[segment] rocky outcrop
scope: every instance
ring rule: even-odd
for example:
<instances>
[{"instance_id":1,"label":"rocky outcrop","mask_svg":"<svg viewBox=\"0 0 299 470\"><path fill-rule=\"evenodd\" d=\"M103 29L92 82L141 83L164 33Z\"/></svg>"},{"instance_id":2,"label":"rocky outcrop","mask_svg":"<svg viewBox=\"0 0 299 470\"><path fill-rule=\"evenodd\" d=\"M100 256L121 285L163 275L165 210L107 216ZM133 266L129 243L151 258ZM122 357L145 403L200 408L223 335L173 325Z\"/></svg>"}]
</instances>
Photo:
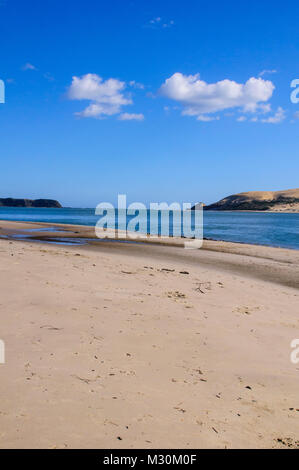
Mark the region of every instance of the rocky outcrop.
<instances>
[{"instance_id":1,"label":"rocky outcrop","mask_svg":"<svg viewBox=\"0 0 299 470\"><path fill-rule=\"evenodd\" d=\"M37 199L35 200L25 199L3 198L0 198L0 207L27 207L48 208L59 208L63 207L61 205L58 201L49 199Z\"/></svg>"},{"instance_id":2,"label":"rocky outcrop","mask_svg":"<svg viewBox=\"0 0 299 470\"><path fill-rule=\"evenodd\" d=\"M205 206L203 210L231 211L235 210L254 211L276 211L295 212L299 212L299 189L294 189L290 190L269 192L258 191L241 193L229 196L213 204Z\"/></svg>"}]
</instances>

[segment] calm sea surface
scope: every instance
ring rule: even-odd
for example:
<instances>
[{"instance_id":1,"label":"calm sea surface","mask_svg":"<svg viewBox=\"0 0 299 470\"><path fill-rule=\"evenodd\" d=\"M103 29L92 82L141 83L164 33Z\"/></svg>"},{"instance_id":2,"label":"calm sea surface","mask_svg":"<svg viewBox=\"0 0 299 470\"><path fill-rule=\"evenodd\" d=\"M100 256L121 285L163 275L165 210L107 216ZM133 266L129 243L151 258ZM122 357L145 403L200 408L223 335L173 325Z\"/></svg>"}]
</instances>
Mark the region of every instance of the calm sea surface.
<instances>
[{"instance_id":1,"label":"calm sea surface","mask_svg":"<svg viewBox=\"0 0 299 470\"><path fill-rule=\"evenodd\" d=\"M214 212L204 212L204 237L219 240L248 243L290 248L295 249L299 249L299 214L264 213L252 212ZM52 209L44 208L0 208L0 219L4 220L19 221L26 221L88 225L92 226L96 224L100 217L95 215L94 209L80 209L74 208ZM170 221L170 234L172 234L172 221ZM148 213L144 216L148 219Z\"/></svg>"}]
</instances>

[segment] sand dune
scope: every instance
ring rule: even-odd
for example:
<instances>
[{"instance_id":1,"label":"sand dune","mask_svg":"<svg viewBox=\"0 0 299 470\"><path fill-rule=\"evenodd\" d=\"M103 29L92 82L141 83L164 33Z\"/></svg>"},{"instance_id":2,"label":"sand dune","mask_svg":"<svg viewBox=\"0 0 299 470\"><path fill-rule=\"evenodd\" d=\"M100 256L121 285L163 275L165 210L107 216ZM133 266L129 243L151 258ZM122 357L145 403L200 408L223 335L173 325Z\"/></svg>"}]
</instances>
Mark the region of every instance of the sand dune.
<instances>
[{"instance_id":1,"label":"sand dune","mask_svg":"<svg viewBox=\"0 0 299 470\"><path fill-rule=\"evenodd\" d=\"M260 211L258 210L266 211L268 210L276 212L276 211L283 212L299 212L299 188L280 191L259 191L243 192L226 197L215 203L207 206L205 206L205 210L251 210Z\"/></svg>"},{"instance_id":2,"label":"sand dune","mask_svg":"<svg viewBox=\"0 0 299 470\"><path fill-rule=\"evenodd\" d=\"M245 192L238 194L245 198L257 200L273 201L277 201L281 198L295 198L299 199L299 188L294 189L277 191L257 191Z\"/></svg>"}]
</instances>

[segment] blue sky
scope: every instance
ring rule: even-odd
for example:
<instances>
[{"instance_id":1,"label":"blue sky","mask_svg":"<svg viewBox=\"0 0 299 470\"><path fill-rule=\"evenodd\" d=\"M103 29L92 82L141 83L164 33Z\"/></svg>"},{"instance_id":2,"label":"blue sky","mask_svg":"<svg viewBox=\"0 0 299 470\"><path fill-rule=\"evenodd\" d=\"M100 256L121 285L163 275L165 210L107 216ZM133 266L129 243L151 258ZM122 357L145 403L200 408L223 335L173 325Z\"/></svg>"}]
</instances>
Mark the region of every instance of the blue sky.
<instances>
[{"instance_id":1,"label":"blue sky","mask_svg":"<svg viewBox=\"0 0 299 470\"><path fill-rule=\"evenodd\" d=\"M299 105L290 101L291 81L299 77L298 3L292 0L276 3L268 1L234 2L189 0L181 1L72 0L0 0L0 77L6 84L6 102L0 106L1 197L57 198L64 206L91 207L103 201L115 202L119 193L127 193L129 202L167 201L212 202L232 193L253 190L278 190L298 187L299 160L298 156Z\"/></svg>"}]
</instances>

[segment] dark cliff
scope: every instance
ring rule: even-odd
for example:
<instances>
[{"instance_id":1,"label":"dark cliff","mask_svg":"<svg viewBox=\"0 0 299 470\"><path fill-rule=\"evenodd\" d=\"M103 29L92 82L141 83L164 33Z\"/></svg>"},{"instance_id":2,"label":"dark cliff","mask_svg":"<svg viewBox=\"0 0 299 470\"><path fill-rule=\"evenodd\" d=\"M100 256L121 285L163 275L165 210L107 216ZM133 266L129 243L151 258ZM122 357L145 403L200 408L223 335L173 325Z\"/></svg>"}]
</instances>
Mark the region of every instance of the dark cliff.
<instances>
[{"instance_id":1,"label":"dark cliff","mask_svg":"<svg viewBox=\"0 0 299 470\"><path fill-rule=\"evenodd\" d=\"M27 207L48 208L59 208L63 207L61 205L58 201L49 199L37 199L35 200L25 199L3 198L0 198L0 207Z\"/></svg>"}]
</instances>

